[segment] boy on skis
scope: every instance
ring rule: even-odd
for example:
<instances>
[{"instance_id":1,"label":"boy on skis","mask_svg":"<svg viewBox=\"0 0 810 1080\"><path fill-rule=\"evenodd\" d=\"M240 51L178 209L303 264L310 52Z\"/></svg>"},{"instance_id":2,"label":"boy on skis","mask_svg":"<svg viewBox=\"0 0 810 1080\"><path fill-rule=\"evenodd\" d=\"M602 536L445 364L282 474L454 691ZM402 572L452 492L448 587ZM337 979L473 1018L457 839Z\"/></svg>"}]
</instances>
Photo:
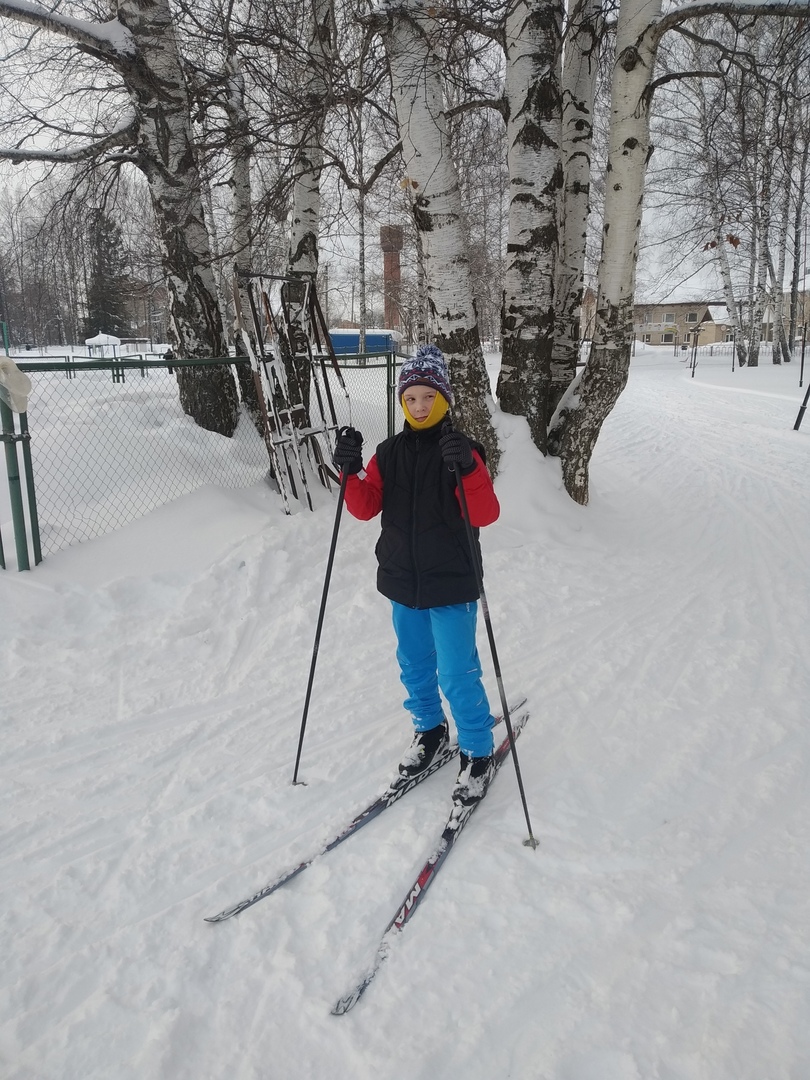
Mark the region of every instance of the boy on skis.
<instances>
[{"instance_id":1,"label":"boy on skis","mask_svg":"<svg viewBox=\"0 0 810 1080\"><path fill-rule=\"evenodd\" d=\"M496 521L500 511L482 446L444 422L454 399L444 356L435 345L424 345L402 366L397 389L405 420L403 431L381 443L363 471L362 435L353 428L340 429L333 458L346 477L345 503L356 518L367 521L382 512L382 531L376 547L378 590L391 601L401 679L408 695L404 703L412 717L416 734L398 770L405 779L423 771L450 740L439 694L440 688L449 705L457 728L461 765L452 798L467 806L482 798L493 773L493 719L481 678L482 671L476 643L478 586L456 484L455 465L459 465L480 566L478 528Z\"/></svg>"}]
</instances>

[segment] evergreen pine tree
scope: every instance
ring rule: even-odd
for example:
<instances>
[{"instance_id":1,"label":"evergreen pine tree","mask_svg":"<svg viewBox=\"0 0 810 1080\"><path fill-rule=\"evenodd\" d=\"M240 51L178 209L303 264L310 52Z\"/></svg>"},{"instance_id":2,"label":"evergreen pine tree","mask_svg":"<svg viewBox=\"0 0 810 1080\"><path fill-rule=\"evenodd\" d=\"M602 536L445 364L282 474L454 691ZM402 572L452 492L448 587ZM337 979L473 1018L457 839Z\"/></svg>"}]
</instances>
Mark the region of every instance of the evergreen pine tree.
<instances>
[{"instance_id":1,"label":"evergreen pine tree","mask_svg":"<svg viewBox=\"0 0 810 1080\"><path fill-rule=\"evenodd\" d=\"M126 303L128 292L126 257L122 231L109 215L100 210L94 212L90 222L88 235L89 255L89 273L87 285L87 316L85 326L85 337L92 337L99 333L125 337L131 332Z\"/></svg>"}]
</instances>

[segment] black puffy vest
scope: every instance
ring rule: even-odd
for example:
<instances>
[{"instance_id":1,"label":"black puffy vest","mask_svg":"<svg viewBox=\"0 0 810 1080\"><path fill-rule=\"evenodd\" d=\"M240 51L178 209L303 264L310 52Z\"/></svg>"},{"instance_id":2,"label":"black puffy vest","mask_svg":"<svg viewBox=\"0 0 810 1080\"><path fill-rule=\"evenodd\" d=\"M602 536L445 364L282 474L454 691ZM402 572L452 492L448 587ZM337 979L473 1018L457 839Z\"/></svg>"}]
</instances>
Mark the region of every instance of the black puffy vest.
<instances>
[{"instance_id":1,"label":"black puffy vest","mask_svg":"<svg viewBox=\"0 0 810 1080\"><path fill-rule=\"evenodd\" d=\"M456 494L455 475L442 460L439 444L441 425L418 433L406 425L405 430L377 446L376 459L383 481L382 531L375 550L378 561L377 588L389 599L413 608L427 608L478 600L479 592L471 559L467 532ZM480 566L481 555L477 528L473 532ZM484 458L483 446L473 442L474 449Z\"/></svg>"}]
</instances>

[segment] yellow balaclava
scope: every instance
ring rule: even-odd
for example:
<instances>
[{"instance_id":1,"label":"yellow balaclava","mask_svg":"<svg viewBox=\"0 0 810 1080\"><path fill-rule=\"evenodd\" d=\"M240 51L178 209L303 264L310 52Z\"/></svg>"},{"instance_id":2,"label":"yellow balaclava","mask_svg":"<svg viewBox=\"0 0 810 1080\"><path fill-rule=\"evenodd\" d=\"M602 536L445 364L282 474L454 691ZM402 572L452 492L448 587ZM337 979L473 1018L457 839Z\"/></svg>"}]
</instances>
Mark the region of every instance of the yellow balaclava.
<instances>
[{"instance_id":1,"label":"yellow balaclava","mask_svg":"<svg viewBox=\"0 0 810 1080\"><path fill-rule=\"evenodd\" d=\"M401 404L406 420L411 427L416 430L423 430L434 427L444 418L448 411L449 407L449 403L442 393L437 390L435 398L428 416L423 421L418 421L412 417L403 398Z\"/></svg>"}]
</instances>

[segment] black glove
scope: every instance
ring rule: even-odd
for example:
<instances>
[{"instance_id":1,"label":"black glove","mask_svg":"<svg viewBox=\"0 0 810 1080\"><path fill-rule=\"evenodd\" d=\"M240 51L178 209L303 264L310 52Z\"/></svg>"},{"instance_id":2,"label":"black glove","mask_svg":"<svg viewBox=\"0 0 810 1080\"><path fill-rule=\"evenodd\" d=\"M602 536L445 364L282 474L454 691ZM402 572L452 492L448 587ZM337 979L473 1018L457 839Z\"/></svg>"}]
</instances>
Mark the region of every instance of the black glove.
<instances>
[{"instance_id":1,"label":"black glove","mask_svg":"<svg viewBox=\"0 0 810 1080\"><path fill-rule=\"evenodd\" d=\"M363 438L360 432L353 428L347 426L340 429L337 436L333 457L333 463L347 475L357 474L363 467L362 454Z\"/></svg>"},{"instance_id":2,"label":"black glove","mask_svg":"<svg viewBox=\"0 0 810 1080\"><path fill-rule=\"evenodd\" d=\"M471 472L474 467L473 451L469 439L462 433L448 427L439 440L439 444L443 459L450 470L454 472L455 464L459 465L463 474Z\"/></svg>"}]
</instances>

